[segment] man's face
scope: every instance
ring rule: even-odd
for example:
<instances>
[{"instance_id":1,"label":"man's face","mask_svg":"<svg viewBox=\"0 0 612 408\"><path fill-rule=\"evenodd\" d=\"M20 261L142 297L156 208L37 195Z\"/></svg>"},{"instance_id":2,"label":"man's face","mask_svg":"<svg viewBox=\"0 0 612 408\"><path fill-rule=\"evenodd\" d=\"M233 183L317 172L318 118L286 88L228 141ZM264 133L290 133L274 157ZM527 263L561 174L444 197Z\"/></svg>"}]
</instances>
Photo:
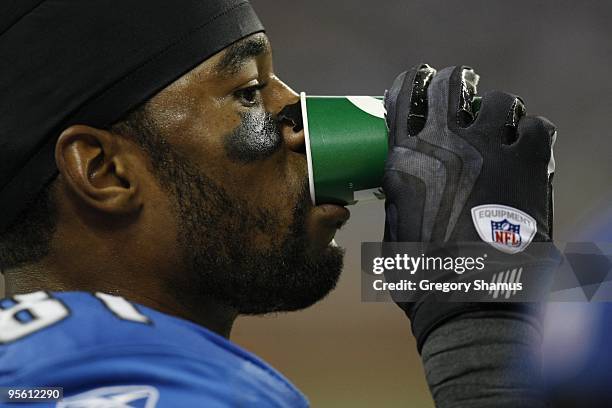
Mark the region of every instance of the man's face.
<instances>
[{"instance_id":1,"label":"man's face","mask_svg":"<svg viewBox=\"0 0 612 408\"><path fill-rule=\"evenodd\" d=\"M158 157L152 157L153 173L161 183L160 194L167 194L173 214L159 214L161 224L170 216L178 226L175 238L183 273L174 276L171 284L183 291L187 287L196 295L212 297L234 308L240 313L262 313L307 307L327 294L336 284L342 265L342 251L330 244L336 230L348 217L348 212L342 207L328 205L313 207L309 195L303 133L294 131L291 122L279 120L277 114L285 107L299 101L298 96L274 75L267 36L259 33L242 40L207 60L154 97L148 105L148 112L155 122L154 127L168 143L167 149Z\"/></svg>"}]
</instances>

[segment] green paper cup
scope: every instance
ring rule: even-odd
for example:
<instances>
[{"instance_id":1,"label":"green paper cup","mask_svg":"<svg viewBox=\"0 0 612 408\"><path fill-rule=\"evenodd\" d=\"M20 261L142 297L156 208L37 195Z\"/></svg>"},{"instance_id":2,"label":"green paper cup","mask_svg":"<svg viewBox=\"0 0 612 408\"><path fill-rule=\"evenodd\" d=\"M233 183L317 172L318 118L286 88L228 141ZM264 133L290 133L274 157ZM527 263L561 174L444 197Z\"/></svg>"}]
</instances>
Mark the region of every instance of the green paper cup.
<instances>
[{"instance_id":1,"label":"green paper cup","mask_svg":"<svg viewBox=\"0 0 612 408\"><path fill-rule=\"evenodd\" d=\"M381 188L385 162L388 148L388 133L384 117L385 112L382 97L360 96L307 96L303 91L300 96L307 157L311 199L315 205L328 203L332 204L347 205L370 200L385 199Z\"/></svg>"}]
</instances>

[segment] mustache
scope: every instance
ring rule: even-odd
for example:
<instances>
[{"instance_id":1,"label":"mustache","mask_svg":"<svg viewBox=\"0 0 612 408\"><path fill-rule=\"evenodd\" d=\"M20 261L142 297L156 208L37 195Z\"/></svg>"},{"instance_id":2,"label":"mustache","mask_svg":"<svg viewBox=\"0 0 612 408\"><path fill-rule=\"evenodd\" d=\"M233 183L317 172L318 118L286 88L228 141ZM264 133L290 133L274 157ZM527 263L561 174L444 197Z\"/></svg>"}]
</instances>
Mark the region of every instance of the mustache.
<instances>
[{"instance_id":1,"label":"mustache","mask_svg":"<svg viewBox=\"0 0 612 408\"><path fill-rule=\"evenodd\" d=\"M269 113L261 110L241 114L241 121L240 125L224 138L224 147L229 158L232 160L243 163L249 163L263 159L273 154L281 148L282 144L282 138L280 122Z\"/></svg>"}]
</instances>

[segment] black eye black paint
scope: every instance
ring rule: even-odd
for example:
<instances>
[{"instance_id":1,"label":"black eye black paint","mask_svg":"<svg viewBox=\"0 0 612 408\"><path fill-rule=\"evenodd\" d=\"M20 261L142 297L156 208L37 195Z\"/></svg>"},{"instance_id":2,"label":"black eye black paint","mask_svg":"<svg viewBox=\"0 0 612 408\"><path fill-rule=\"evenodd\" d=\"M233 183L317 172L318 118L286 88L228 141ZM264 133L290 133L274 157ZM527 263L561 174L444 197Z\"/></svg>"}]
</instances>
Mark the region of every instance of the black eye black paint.
<instances>
[{"instance_id":1,"label":"black eye black paint","mask_svg":"<svg viewBox=\"0 0 612 408\"><path fill-rule=\"evenodd\" d=\"M262 110L257 112L251 112L241 115L242 120L240 126L231 133L225 139L225 148L228 155L232 160L248 163L264 158L272 154L279 149L282 143L282 138L278 122L268 113Z\"/></svg>"}]
</instances>

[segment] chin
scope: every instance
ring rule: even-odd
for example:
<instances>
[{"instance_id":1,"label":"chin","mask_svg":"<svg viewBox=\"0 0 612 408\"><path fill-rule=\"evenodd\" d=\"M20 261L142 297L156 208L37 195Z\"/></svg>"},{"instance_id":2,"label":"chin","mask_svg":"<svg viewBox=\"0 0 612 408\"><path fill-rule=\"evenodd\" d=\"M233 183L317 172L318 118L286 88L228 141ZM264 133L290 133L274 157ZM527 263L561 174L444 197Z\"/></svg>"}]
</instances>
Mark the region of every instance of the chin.
<instances>
[{"instance_id":1,"label":"chin","mask_svg":"<svg viewBox=\"0 0 612 408\"><path fill-rule=\"evenodd\" d=\"M324 250L319 252L316 256L304 258L304 263L300 265L294 265L294 270L288 270L277 275L278 281L265 287L253 288L246 297L250 297L249 301L244 302L237 308L242 315L258 315L270 313L298 311L309 307L322 300L335 289L343 267L344 250L330 243Z\"/></svg>"}]
</instances>

